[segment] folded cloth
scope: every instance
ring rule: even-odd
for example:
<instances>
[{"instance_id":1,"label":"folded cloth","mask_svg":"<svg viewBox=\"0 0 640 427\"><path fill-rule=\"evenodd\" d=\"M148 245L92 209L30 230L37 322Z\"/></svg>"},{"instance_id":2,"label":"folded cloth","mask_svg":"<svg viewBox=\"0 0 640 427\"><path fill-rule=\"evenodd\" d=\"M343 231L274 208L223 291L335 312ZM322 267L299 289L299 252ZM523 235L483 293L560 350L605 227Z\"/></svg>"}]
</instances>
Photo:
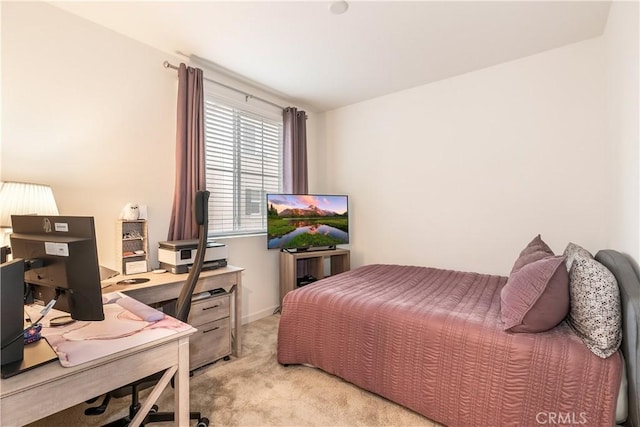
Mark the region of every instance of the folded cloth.
<instances>
[{"instance_id":1,"label":"folded cloth","mask_svg":"<svg viewBox=\"0 0 640 427\"><path fill-rule=\"evenodd\" d=\"M124 297L124 295L119 293L120 292L111 292L102 295L102 303L105 304L111 304Z\"/></svg>"},{"instance_id":2,"label":"folded cloth","mask_svg":"<svg viewBox=\"0 0 640 427\"><path fill-rule=\"evenodd\" d=\"M125 297L118 299L115 303L137 316L141 319L147 322L155 322L163 319L165 314L158 310L148 306L130 297Z\"/></svg>"}]
</instances>

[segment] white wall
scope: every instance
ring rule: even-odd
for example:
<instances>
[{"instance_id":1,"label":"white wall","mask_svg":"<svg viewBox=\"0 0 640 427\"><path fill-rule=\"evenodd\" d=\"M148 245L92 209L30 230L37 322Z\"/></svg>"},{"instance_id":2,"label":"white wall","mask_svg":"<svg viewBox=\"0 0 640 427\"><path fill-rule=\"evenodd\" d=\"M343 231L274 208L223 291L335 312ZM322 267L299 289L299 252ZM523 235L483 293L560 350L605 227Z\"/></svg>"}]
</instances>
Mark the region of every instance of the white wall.
<instances>
[{"instance_id":1,"label":"white wall","mask_svg":"<svg viewBox=\"0 0 640 427\"><path fill-rule=\"evenodd\" d=\"M115 259L115 223L125 202L137 202L148 205L151 243L166 239L174 179L175 104L177 84L176 74L161 68L165 55L46 4L2 2L2 87L3 91L2 138L2 179L51 184L61 215L95 215L101 264L118 269Z\"/></svg>"},{"instance_id":2,"label":"white wall","mask_svg":"<svg viewBox=\"0 0 640 427\"><path fill-rule=\"evenodd\" d=\"M124 204L131 201L148 205L151 267L157 267L157 241L166 240L173 195L175 146L175 113L177 82L176 71L162 68L164 59L178 65L181 59L123 36L45 3L2 2L2 106L1 179L42 183L52 185L61 214L95 216L100 263L115 269L115 223ZM279 303L278 289L277 252L267 252L265 235L235 239L224 239L230 250L229 263L246 268L243 277L243 321L250 321L271 313ZM221 75L205 70L205 75L283 105L287 103ZM313 115L309 114L310 144L313 145Z\"/></svg>"},{"instance_id":3,"label":"white wall","mask_svg":"<svg viewBox=\"0 0 640 427\"><path fill-rule=\"evenodd\" d=\"M608 244L609 228L611 169L605 135L604 69L602 40L598 38L339 109L326 114L324 142L327 155L321 160L326 170L324 190L351 194L352 266L377 262L425 265L487 273L507 274L521 249L539 232L557 254L572 240L594 251Z\"/></svg>"},{"instance_id":4,"label":"white wall","mask_svg":"<svg viewBox=\"0 0 640 427\"><path fill-rule=\"evenodd\" d=\"M640 211L639 138L640 118L639 101L640 97L639 10L639 2L612 2L604 37L606 52L606 77L608 121L607 142L613 153L611 167L613 172L611 218L611 234L609 242L610 247L618 249L631 255L636 261L640 260Z\"/></svg>"}]
</instances>

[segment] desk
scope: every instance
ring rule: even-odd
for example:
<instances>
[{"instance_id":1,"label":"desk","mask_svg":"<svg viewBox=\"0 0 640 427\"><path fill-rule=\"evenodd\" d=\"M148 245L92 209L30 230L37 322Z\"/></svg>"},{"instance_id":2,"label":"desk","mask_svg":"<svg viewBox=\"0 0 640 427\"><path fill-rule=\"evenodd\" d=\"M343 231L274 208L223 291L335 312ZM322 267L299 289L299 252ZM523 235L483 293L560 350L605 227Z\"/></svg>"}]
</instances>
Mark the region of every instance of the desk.
<instances>
[{"instance_id":1,"label":"desk","mask_svg":"<svg viewBox=\"0 0 640 427\"><path fill-rule=\"evenodd\" d=\"M188 425L189 397L189 336L193 331L173 335L133 349L70 368L64 368L56 361L8 379L0 379L0 426L23 425L50 415L127 384L133 381L166 369L177 369L175 388L176 426ZM148 305L176 299L188 275L167 273L157 274L149 272L135 275L120 275L103 282L103 292L120 291ZM232 293L234 307L232 353L239 358L241 354L241 267L228 266L220 269L201 272L194 294L222 287ZM141 414L146 414L145 407L153 404L163 387L160 382L145 402ZM119 280L141 277L150 278L149 282L138 284L116 285Z\"/></svg>"},{"instance_id":2,"label":"desk","mask_svg":"<svg viewBox=\"0 0 640 427\"><path fill-rule=\"evenodd\" d=\"M116 276L103 282L103 292L121 292L146 304L151 305L176 299L188 274L175 274L167 272L159 274L149 272L140 274ZM194 295L206 291L222 288L228 292L232 293L233 308L232 329L232 354L237 357L241 356L242 347L241 324L241 297L242 291L241 278L243 267L229 266L213 270L202 271L194 291ZM137 278L146 278L150 279L147 283L118 285L117 282L128 279L135 279Z\"/></svg>"},{"instance_id":3,"label":"desk","mask_svg":"<svg viewBox=\"0 0 640 427\"><path fill-rule=\"evenodd\" d=\"M5 426L24 425L55 413L157 372L167 370L166 374L153 390L145 402L139 416L135 418L130 426L138 426L152 405L175 373L175 387L174 392L177 426L189 425L189 336L195 331L191 329L164 338L73 367L65 368L58 363L53 362L7 379L0 380L0 425Z\"/></svg>"}]
</instances>

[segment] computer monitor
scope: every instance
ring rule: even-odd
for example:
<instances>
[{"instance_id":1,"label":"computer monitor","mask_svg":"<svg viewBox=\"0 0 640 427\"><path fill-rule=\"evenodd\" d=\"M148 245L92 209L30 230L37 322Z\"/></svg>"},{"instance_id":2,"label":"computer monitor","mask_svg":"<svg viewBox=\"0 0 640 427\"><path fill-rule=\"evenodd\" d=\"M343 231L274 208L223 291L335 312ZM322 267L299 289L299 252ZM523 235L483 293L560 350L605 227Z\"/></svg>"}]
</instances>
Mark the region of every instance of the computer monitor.
<instances>
[{"instance_id":1,"label":"computer monitor","mask_svg":"<svg viewBox=\"0 0 640 427\"><path fill-rule=\"evenodd\" d=\"M10 237L13 257L25 259L25 269L24 280L34 297L46 304L57 296L55 308L68 312L74 320L104 320L94 221L94 217L66 216L11 215L13 232Z\"/></svg>"},{"instance_id":2,"label":"computer monitor","mask_svg":"<svg viewBox=\"0 0 640 427\"><path fill-rule=\"evenodd\" d=\"M1 323L0 332L1 337L0 358L0 365L4 365L18 361L23 360L23 340L20 339L24 328L23 303L24 263L22 259L14 259L14 260L0 264L0 319Z\"/></svg>"}]
</instances>

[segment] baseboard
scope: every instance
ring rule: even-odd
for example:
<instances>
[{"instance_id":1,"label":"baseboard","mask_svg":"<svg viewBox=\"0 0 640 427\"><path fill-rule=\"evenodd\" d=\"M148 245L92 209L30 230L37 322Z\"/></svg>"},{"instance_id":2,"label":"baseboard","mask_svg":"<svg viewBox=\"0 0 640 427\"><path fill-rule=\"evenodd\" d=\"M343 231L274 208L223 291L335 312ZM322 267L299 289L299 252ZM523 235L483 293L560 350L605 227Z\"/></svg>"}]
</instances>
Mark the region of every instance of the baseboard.
<instances>
[{"instance_id":1,"label":"baseboard","mask_svg":"<svg viewBox=\"0 0 640 427\"><path fill-rule=\"evenodd\" d=\"M274 307L264 309L260 311L242 317L241 321L243 325L249 323L256 321L269 316L273 315L275 310L279 307L277 306L272 306Z\"/></svg>"}]
</instances>

